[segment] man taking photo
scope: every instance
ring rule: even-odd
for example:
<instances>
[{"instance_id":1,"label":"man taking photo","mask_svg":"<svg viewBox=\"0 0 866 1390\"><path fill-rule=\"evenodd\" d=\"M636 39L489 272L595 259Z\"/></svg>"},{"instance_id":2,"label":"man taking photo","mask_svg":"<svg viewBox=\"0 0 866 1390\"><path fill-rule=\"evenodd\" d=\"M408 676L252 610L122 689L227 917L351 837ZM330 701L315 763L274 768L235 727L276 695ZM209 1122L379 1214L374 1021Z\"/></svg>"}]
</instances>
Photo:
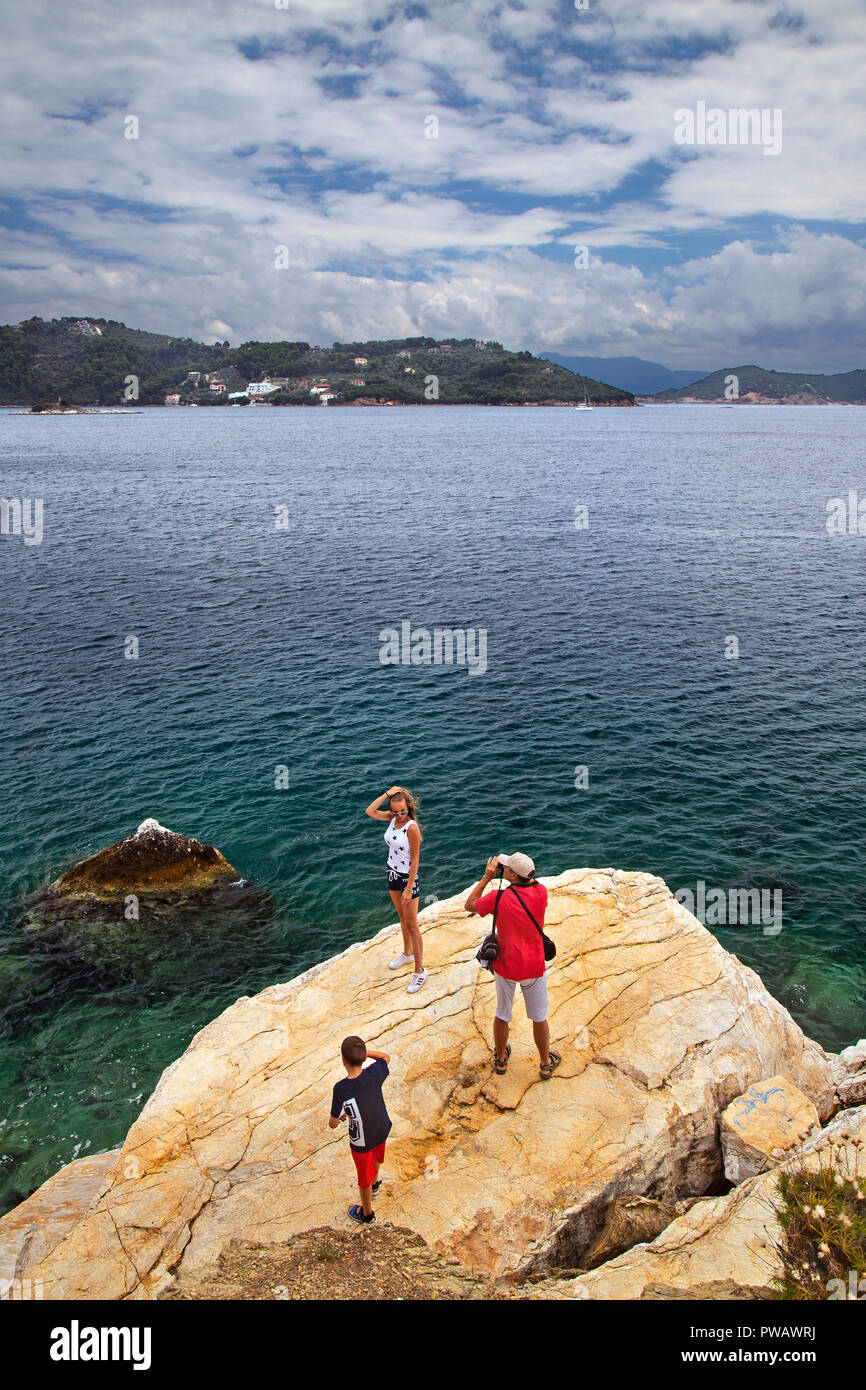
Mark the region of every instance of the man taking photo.
<instances>
[{"instance_id":1,"label":"man taking photo","mask_svg":"<svg viewBox=\"0 0 866 1390\"><path fill-rule=\"evenodd\" d=\"M465 903L465 909L484 917L496 911L495 925L499 940L499 954L492 967L496 984L497 1007L494 1022L494 1072L505 1075L511 1050L508 1040L516 984L520 984L528 1017L532 1020L534 1038L540 1056L540 1078L547 1081L561 1061L561 1055L549 1049L548 998L542 930L548 895L546 887L536 881L534 861L525 854L516 853L511 855L501 854L488 860L483 876L471 891ZM493 878L502 875L509 885L489 892L485 891Z\"/></svg>"}]
</instances>

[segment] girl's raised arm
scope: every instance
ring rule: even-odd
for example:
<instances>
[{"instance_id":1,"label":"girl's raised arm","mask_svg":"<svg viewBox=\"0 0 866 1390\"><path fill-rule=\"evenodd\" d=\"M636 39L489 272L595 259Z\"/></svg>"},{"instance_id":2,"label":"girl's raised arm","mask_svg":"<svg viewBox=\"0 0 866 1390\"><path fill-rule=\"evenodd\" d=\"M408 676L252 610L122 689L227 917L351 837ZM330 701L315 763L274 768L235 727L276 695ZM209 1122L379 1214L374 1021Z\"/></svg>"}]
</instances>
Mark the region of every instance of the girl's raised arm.
<instances>
[{"instance_id":1,"label":"girl's raised arm","mask_svg":"<svg viewBox=\"0 0 866 1390\"><path fill-rule=\"evenodd\" d=\"M380 796L369 805L365 813L369 817L381 820L391 820L391 812L378 809L383 801L391 795L393 788Z\"/></svg>"}]
</instances>

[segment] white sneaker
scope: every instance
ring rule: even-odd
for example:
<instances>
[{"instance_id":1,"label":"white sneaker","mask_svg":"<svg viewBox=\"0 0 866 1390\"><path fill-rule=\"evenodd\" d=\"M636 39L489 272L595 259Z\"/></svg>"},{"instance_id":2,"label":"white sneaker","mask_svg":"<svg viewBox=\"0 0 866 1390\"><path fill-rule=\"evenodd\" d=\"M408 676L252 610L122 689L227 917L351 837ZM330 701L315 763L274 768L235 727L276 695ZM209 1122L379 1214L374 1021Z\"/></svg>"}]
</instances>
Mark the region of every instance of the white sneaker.
<instances>
[{"instance_id":1,"label":"white sneaker","mask_svg":"<svg viewBox=\"0 0 866 1390\"><path fill-rule=\"evenodd\" d=\"M413 961L413 956L404 953L399 955L389 963L389 969L394 970L399 968Z\"/></svg>"},{"instance_id":2,"label":"white sneaker","mask_svg":"<svg viewBox=\"0 0 866 1390\"><path fill-rule=\"evenodd\" d=\"M427 977L427 972L425 968L420 972L414 972L409 986L407 988L407 993L415 993L422 987Z\"/></svg>"}]
</instances>

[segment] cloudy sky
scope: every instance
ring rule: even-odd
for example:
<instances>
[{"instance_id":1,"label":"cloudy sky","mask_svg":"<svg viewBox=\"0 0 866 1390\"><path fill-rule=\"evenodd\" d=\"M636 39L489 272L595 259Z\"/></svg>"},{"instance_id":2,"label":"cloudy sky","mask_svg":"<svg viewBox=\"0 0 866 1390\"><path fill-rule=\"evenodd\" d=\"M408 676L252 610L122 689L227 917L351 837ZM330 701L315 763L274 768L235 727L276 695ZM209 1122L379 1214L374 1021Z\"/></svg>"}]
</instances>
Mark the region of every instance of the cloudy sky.
<instances>
[{"instance_id":1,"label":"cloudy sky","mask_svg":"<svg viewBox=\"0 0 866 1390\"><path fill-rule=\"evenodd\" d=\"M1 62L0 320L87 313L201 339L292 338L320 342L417 334L494 337L510 348L650 357L676 367L742 363L830 371L866 366L866 0L417 0L137 0L4 2ZM697 112L705 108L765 110L766 137L732 144L730 120L718 127L727 142L682 144L683 111Z\"/></svg>"}]
</instances>

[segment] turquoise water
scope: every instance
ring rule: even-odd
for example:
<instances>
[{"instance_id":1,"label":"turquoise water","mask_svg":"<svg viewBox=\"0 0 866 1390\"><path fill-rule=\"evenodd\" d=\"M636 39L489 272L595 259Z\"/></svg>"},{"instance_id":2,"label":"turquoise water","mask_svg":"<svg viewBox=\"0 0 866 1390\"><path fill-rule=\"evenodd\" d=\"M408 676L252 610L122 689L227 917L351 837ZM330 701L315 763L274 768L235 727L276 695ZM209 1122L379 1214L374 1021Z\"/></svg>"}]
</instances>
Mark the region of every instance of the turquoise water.
<instances>
[{"instance_id":1,"label":"turquoise water","mask_svg":"<svg viewBox=\"0 0 866 1390\"><path fill-rule=\"evenodd\" d=\"M4 812L0 829L0 1211L20 1200L65 1161L119 1142L164 1068L204 1024L238 996L288 978L393 920L385 888L383 828L363 817L364 806L394 780L418 791L423 812L422 898L462 891L496 850L530 852L543 874L593 864L660 873L672 887L735 884L783 889L783 931L770 936L758 925L717 928L719 939L760 974L812 1037L836 1048L866 1034L866 870L863 856L866 536L827 536L826 500L865 486L862 413L853 408L654 407L581 413L561 409L149 410L126 417L0 417L0 493L45 499L43 544L0 538ZM274 913L195 921L180 936L141 925L105 941L104 957L25 948L15 920L25 895L68 864L130 833L145 816L219 846L241 874L271 891ZM487 632L487 670L379 663L380 631L409 620L413 628L470 627ZM589 529L574 528L576 505L589 507ZM724 659L727 636L738 636L740 659ZM126 637L139 637L139 659L124 659ZM288 767L288 790L275 789L276 767ZM576 766L588 767L589 787L575 788ZM288 529L275 528L276 507L287 507ZM334 1019L336 1040L352 1022Z\"/></svg>"}]
</instances>

